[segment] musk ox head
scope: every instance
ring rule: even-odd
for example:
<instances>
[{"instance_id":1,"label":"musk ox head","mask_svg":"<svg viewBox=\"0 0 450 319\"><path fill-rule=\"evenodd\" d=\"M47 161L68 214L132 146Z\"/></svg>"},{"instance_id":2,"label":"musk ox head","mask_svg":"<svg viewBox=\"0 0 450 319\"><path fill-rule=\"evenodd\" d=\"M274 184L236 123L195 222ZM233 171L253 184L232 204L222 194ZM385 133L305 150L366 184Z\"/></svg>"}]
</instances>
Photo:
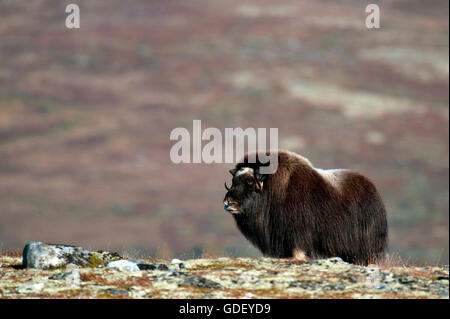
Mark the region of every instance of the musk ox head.
<instances>
[{"instance_id":1,"label":"musk ox head","mask_svg":"<svg viewBox=\"0 0 450 319\"><path fill-rule=\"evenodd\" d=\"M224 200L224 209L233 214L240 214L245 213L247 209L251 207L252 204L258 196L260 196L263 190L266 175L259 174L259 169L245 166L236 168L229 171L233 177L232 180L232 184L230 188L225 183L225 187L227 190Z\"/></svg>"}]
</instances>

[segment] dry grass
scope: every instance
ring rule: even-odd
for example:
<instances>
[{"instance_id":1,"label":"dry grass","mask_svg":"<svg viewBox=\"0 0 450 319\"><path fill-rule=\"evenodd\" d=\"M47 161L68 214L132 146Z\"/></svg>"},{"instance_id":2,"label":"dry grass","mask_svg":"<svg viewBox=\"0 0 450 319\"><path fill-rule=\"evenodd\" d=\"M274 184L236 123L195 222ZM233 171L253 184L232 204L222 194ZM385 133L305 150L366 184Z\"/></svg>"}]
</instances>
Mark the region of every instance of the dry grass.
<instances>
[{"instance_id":1,"label":"dry grass","mask_svg":"<svg viewBox=\"0 0 450 319\"><path fill-rule=\"evenodd\" d=\"M94 282L103 285L108 285L109 283L105 278L100 275L91 273L81 273L80 276L81 280L85 282Z\"/></svg>"},{"instance_id":2,"label":"dry grass","mask_svg":"<svg viewBox=\"0 0 450 319\"><path fill-rule=\"evenodd\" d=\"M406 267L413 266L414 264L411 258L406 259L402 257L397 253L394 253L390 254L386 254L385 257L376 264L380 269L388 269L394 267Z\"/></svg>"},{"instance_id":3,"label":"dry grass","mask_svg":"<svg viewBox=\"0 0 450 319\"><path fill-rule=\"evenodd\" d=\"M145 275L141 277L134 277L130 276L124 279L120 279L114 280L108 282L108 285L112 285L121 288L131 288L132 286L151 287L152 287L152 277Z\"/></svg>"},{"instance_id":4,"label":"dry grass","mask_svg":"<svg viewBox=\"0 0 450 319\"><path fill-rule=\"evenodd\" d=\"M5 256L10 257L22 257L22 252L20 251L12 251L14 252L9 252L1 253Z\"/></svg>"}]
</instances>

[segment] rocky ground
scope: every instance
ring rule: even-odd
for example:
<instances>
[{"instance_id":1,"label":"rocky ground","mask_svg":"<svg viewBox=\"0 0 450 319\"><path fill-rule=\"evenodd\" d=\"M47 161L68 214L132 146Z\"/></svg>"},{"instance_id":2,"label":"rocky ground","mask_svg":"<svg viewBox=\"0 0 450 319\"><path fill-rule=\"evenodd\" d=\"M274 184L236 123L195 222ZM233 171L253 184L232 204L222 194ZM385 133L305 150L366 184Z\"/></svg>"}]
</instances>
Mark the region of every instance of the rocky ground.
<instances>
[{"instance_id":1,"label":"rocky ground","mask_svg":"<svg viewBox=\"0 0 450 319\"><path fill-rule=\"evenodd\" d=\"M150 259L125 261L121 259L106 263L98 262L80 266L70 263L62 266L45 269L25 268L21 254L0 255L0 298L7 298L449 298L449 265L415 267L359 266L344 262L339 258L317 260L306 263L287 259L258 258L218 258L183 260L162 260Z\"/></svg>"}]
</instances>

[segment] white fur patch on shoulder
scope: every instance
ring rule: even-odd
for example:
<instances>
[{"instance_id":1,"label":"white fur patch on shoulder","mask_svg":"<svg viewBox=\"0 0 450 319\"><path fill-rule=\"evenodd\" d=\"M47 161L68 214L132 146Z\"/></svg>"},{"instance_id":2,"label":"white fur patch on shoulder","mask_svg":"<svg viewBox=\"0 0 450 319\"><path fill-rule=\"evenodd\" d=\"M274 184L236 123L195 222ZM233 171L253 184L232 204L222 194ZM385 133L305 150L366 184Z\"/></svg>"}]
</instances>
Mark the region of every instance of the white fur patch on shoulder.
<instances>
[{"instance_id":1,"label":"white fur patch on shoulder","mask_svg":"<svg viewBox=\"0 0 450 319\"><path fill-rule=\"evenodd\" d=\"M341 189L343 178L343 173L349 170L347 169L333 169L325 170L317 168L314 169L327 181L335 188L338 190L342 190Z\"/></svg>"},{"instance_id":2,"label":"white fur patch on shoulder","mask_svg":"<svg viewBox=\"0 0 450 319\"><path fill-rule=\"evenodd\" d=\"M244 174L249 174L253 175L254 174L254 170L251 168L247 167L243 167L237 171L235 175L236 176L238 176Z\"/></svg>"}]
</instances>

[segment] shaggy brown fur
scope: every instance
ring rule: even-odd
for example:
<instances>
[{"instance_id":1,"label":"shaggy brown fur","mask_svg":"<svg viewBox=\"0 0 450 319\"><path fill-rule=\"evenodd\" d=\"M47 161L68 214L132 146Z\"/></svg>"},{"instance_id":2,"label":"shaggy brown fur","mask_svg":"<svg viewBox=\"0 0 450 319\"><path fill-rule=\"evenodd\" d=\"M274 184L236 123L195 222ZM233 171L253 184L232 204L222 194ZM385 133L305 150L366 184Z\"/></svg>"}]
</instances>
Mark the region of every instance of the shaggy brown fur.
<instances>
[{"instance_id":1,"label":"shaggy brown fur","mask_svg":"<svg viewBox=\"0 0 450 319\"><path fill-rule=\"evenodd\" d=\"M233 182L224 199L225 209L232 214L238 227L247 239L260 249L264 255L283 258L292 257L299 251L308 258L321 258L337 256L348 262L365 265L376 262L380 258L387 247L387 224L385 208L381 198L372 182L362 174L348 170L326 171L314 168L307 159L291 152L278 151L278 170L273 174L265 175L259 174L259 168L264 164L258 163L248 163L248 155L232 170Z\"/></svg>"}]
</instances>

